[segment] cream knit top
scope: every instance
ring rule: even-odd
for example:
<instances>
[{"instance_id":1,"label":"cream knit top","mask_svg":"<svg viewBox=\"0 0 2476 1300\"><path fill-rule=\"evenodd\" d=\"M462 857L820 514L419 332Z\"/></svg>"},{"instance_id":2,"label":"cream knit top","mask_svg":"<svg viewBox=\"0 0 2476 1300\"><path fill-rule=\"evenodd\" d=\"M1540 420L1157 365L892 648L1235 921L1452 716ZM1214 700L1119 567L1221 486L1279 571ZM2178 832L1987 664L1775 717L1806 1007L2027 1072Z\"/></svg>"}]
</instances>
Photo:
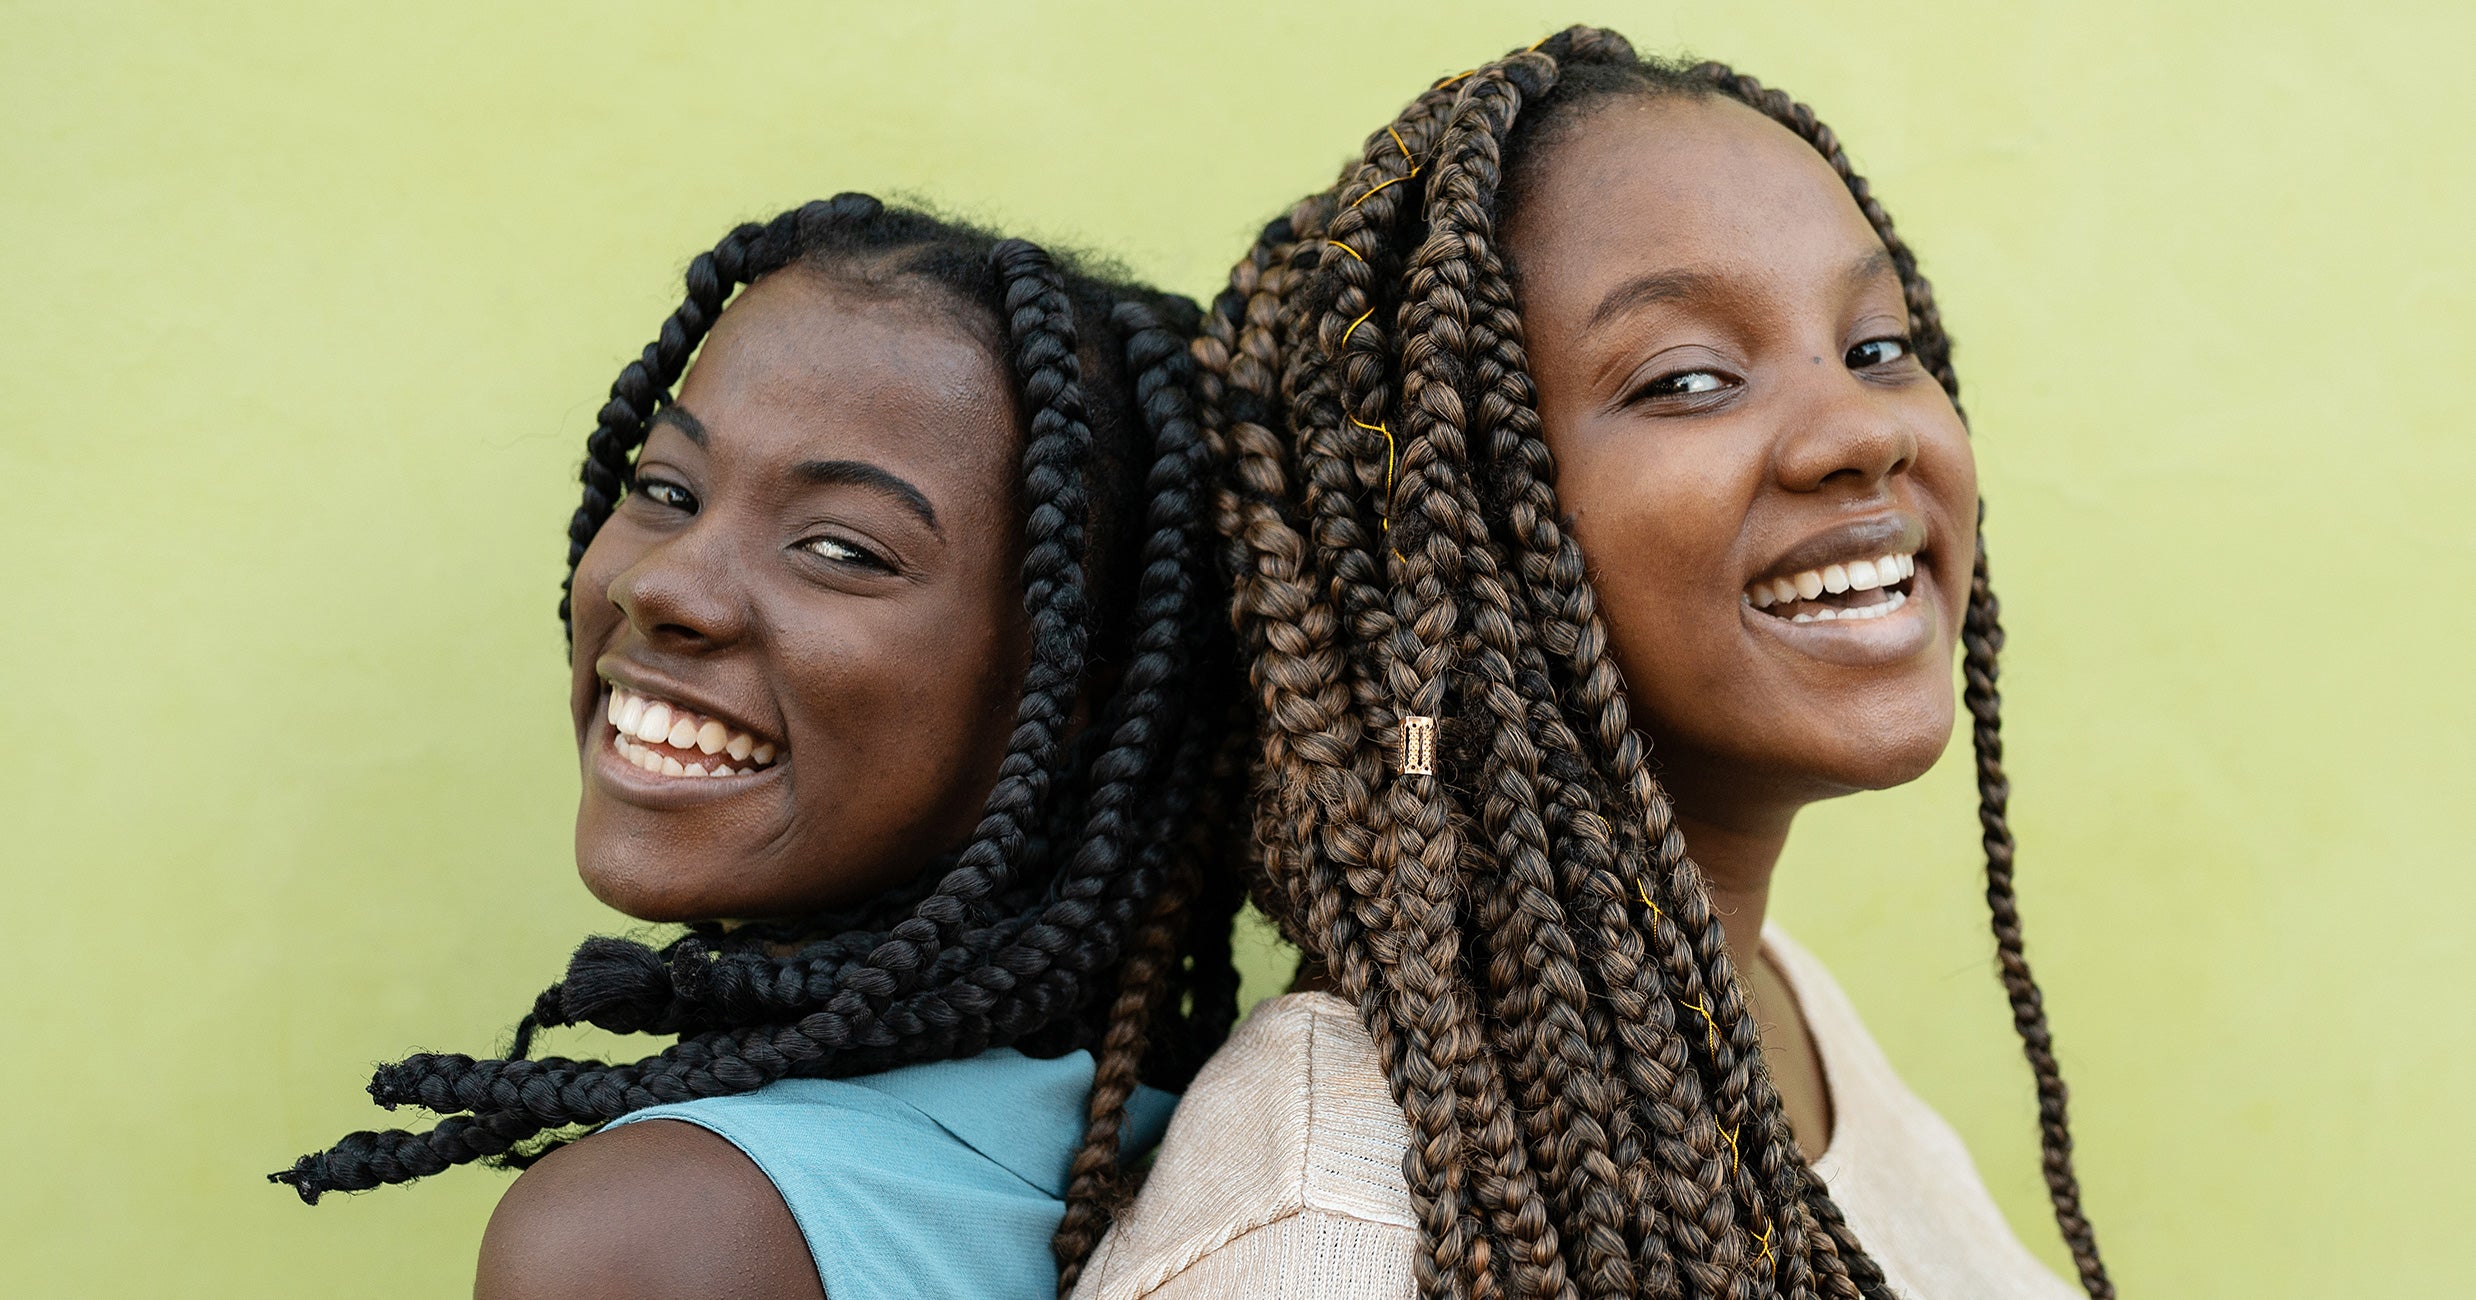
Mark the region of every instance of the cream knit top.
<instances>
[{"instance_id":1,"label":"cream knit top","mask_svg":"<svg viewBox=\"0 0 2476 1300\"><path fill-rule=\"evenodd\" d=\"M1266 1000L1201 1071L1176 1112L1145 1189L1099 1245L1072 1300L1190 1300L1230 1297L1270 1300L1406 1300L1414 1294L1412 1258L1420 1234L1401 1165L1410 1135L1355 1007L1327 993L1301 993ZM1955 1132L1901 1082L1836 983L1818 961L1775 928L1765 928L1764 947L1798 1002L1822 1062L1835 1120L1830 1147L1813 1165L1896 1292L1909 1300L2065 1300L2077 1294L2039 1264L2009 1230Z\"/></svg>"}]
</instances>

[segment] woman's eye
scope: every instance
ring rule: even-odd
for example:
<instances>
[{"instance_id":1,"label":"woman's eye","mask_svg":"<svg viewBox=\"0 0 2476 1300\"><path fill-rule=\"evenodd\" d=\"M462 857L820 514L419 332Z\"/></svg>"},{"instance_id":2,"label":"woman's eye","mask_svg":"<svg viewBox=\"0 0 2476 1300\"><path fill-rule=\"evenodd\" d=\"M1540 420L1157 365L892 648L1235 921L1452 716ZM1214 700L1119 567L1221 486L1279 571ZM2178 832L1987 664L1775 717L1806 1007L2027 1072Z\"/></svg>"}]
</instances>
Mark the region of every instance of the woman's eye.
<instances>
[{"instance_id":1,"label":"woman's eye","mask_svg":"<svg viewBox=\"0 0 2476 1300\"><path fill-rule=\"evenodd\" d=\"M634 486L635 492L653 504L692 514L697 506L694 496L683 487L667 481L658 479L640 479Z\"/></svg>"},{"instance_id":2,"label":"woman's eye","mask_svg":"<svg viewBox=\"0 0 2476 1300\"><path fill-rule=\"evenodd\" d=\"M801 547L828 561L891 572L893 566L875 553L854 544L832 537L815 537L799 543Z\"/></svg>"},{"instance_id":3,"label":"woman's eye","mask_svg":"<svg viewBox=\"0 0 2476 1300\"><path fill-rule=\"evenodd\" d=\"M1672 373L1652 380L1641 391L1640 398L1655 398L1698 395L1715 391L1726 385L1726 381L1717 373L1705 370L1692 370Z\"/></svg>"},{"instance_id":4,"label":"woman's eye","mask_svg":"<svg viewBox=\"0 0 2476 1300\"><path fill-rule=\"evenodd\" d=\"M1866 341L1850 349L1844 360L1851 369L1863 369L1887 365L1910 355L1912 349L1906 338L1883 338Z\"/></svg>"}]
</instances>

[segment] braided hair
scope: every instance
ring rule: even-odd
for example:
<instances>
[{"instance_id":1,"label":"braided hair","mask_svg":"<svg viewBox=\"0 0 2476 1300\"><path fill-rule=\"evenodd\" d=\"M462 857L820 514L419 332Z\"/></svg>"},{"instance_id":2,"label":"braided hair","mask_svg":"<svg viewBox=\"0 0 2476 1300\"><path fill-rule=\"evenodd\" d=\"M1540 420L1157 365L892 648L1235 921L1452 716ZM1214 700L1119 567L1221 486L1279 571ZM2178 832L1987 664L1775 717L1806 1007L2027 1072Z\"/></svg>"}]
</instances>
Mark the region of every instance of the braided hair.
<instances>
[{"instance_id":1,"label":"braided hair","mask_svg":"<svg viewBox=\"0 0 2476 1300\"><path fill-rule=\"evenodd\" d=\"M1225 1036L1237 1013L1227 931L1241 899L1226 857L1241 808L1204 787L1232 770L1223 717L1236 695L1205 496L1213 470L1195 410L1195 304L1087 271L1034 245L847 193L735 229L687 267L685 299L615 382L587 443L559 613L569 623L575 566L632 481L634 453L734 291L789 266L862 280L888 291L940 295L981 322L1008 365L1025 418L1023 599L1032 646L1009 746L970 842L925 868L913 885L839 913L735 926L703 922L660 948L614 938L590 938L519 1023L505 1060L425 1052L378 1069L368 1091L384 1107L412 1104L446 1117L426 1131L357 1132L271 1176L314 1204L322 1194L396 1184L476 1160L519 1169L597 1125L652 1104L748 1092L783 1077L842 1077L1015 1045L1036 1056L1089 1047L1098 1055L1088 1118L1055 1248L1070 1281L1121 1196L1118 1135L1138 1079L1178 1089ZM633 1063L529 1058L538 1031L573 1024L678 1037L675 1044ZM1093 725L1070 734L1079 701Z\"/></svg>"},{"instance_id":2,"label":"braided hair","mask_svg":"<svg viewBox=\"0 0 2476 1300\"><path fill-rule=\"evenodd\" d=\"M1760 1053L1758 1028L1707 889L1635 728L1580 548L1563 523L1527 366L1515 287L1497 234L1518 191L1521 161L1581 104L1618 93L1736 99L1797 134L1833 166L1889 254L1904 289L1916 356L1957 402L1950 343L1915 259L1828 129L1803 105L1723 66L1642 60L1621 36L1580 26L1429 89L1367 142L1336 183L1267 226L1214 304L1198 341L1206 435L1228 467L1213 501L1257 734L1258 901L1361 1011L1411 1129L1404 1167L1422 1229L1414 1270L1421 1296L1873 1297L1886 1280L1798 1150ZM1962 637L2000 971L2038 1086L2046 1171L2057 1219L2091 1297L2113 1295L2077 1195L2062 1081L2022 947L2000 756L1995 660L2002 638L1981 544ZM1445 720L1432 774L1395 773L1390 761L1407 715Z\"/></svg>"}]
</instances>

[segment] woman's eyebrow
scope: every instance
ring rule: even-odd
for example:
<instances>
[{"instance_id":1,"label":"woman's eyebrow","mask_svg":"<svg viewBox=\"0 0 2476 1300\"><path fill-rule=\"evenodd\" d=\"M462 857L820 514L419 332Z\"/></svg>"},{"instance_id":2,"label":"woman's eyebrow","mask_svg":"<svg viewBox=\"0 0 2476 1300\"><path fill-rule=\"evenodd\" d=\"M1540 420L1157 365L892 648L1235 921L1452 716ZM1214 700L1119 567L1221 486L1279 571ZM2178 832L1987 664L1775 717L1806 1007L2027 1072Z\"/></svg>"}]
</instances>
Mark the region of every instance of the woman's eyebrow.
<instances>
[{"instance_id":1,"label":"woman's eyebrow","mask_svg":"<svg viewBox=\"0 0 2476 1300\"><path fill-rule=\"evenodd\" d=\"M1717 285L1720 277L1708 273L1686 270L1671 270L1648 273L1626 281L1614 287L1603 297L1586 322L1583 329L1590 330L1621 314L1659 303L1684 299L1704 293Z\"/></svg>"},{"instance_id":2,"label":"woman's eyebrow","mask_svg":"<svg viewBox=\"0 0 2476 1300\"><path fill-rule=\"evenodd\" d=\"M811 484L826 486L846 485L870 488L890 496L915 514L942 539L944 535L933 505L916 486L898 475L871 463L849 460L803 461L791 469L794 476ZM656 413L648 423L652 425L670 424L699 448L709 446L709 434L702 422L681 404L672 403Z\"/></svg>"},{"instance_id":3,"label":"woman's eyebrow","mask_svg":"<svg viewBox=\"0 0 2476 1300\"><path fill-rule=\"evenodd\" d=\"M708 432L702 422L684 407L674 402L661 408L647 423L648 432L654 426L668 424L676 428L695 445L701 448L708 447Z\"/></svg>"},{"instance_id":4,"label":"woman's eyebrow","mask_svg":"<svg viewBox=\"0 0 2476 1300\"><path fill-rule=\"evenodd\" d=\"M1584 326L1591 330L1615 317L1647 306L1716 293L1724 289L1725 278L1712 273L1687 270L1667 270L1647 273L1621 283L1604 295ZM1897 270L1888 249L1877 247L1851 264L1844 279L1851 288L1861 287Z\"/></svg>"},{"instance_id":5,"label":"woman's eyebrow","mask_svg":"<svg viewBox=\"0 0 2476 1300\"><path fill-rule=\"evenodd\" d=\"M944 535L933 506L919 489L903 478L876 465L861 461L839 460L804 461L793 468L794 475L812 484L829 486L844 485L864 487L887 494L918 516L927 527L942 539Z\"/></svg>"}]
</instances>

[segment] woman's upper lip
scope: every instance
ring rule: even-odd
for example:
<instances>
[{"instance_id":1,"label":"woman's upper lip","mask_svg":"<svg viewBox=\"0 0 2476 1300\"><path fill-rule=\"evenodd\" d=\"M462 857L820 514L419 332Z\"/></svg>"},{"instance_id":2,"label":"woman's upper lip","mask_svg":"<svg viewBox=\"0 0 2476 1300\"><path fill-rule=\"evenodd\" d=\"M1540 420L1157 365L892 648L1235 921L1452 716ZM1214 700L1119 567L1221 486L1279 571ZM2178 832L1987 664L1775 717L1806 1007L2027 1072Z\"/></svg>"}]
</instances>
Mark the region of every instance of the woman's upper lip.
<instances>
[{"instance_id":1,"label":"woman's upper lip","mask_svg":"<svg viewBox=\"0 0 2476 1300\"><path fill-rule=\"evenodd\" d=\"M1766 566L1749 575L1748 581L1792 576L1805 571L1861 559L1871 559L1888 554L1914 554L1926 548L1927 531L1923 517L1912 512L1893 510L1844 523L1810 535L1789 547Z\"/></svg>"},{"instance_id":2,"label":"woman's upper lip","mask_svg":"<svg viewBox=\"0 0 2476 1300\"><path fill-rule=\"evenodd\" d=\"M684 707L736 730L746 732L756 740L784 748L781 737L770 729L751 724L745 714L714 702L710 698L663 675L645 669L641 666L604 660L596 663L596 671L601 680L636 694L651 697Z\"/></svg>"}]
</instances>

